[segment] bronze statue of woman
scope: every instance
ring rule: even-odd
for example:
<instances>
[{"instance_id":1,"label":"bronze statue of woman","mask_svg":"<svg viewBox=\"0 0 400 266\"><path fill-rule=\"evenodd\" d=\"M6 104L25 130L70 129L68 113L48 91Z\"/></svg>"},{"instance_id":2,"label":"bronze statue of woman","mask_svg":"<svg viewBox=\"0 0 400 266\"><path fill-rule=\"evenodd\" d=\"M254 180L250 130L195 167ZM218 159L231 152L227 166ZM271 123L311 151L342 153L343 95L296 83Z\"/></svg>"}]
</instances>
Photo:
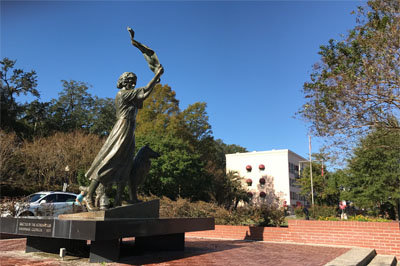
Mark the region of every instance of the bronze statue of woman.
<instances>
[{"instance_id":1,"label":"bronze statue of woman","mask_svg":"<svg viewBox=\"0 0 400 266\"><path fill-rule=\"evenodd\" d=\"M155 74L151 81L144 87L135 89L137 78L135 74L131 72L126 72L121 75L117 83L117 88L120 89L115 98L117 120L107 139L94 160L90 168L85 175L91 182L86 196L84 200L88 210L92 211L97 209L94 205L93 195L99 184L106 185L112 182L117 182L126 180L130 174L134 160L135 142L135 135L136 117L138 110L142 108L143 102L151 93L155 85L159 82L164 70L160 64L154 51L138 42L133 39L135 33L129 27L128 29L131 35L132 44L142 52L151 69Z\"/></svg>"}]
</instances>

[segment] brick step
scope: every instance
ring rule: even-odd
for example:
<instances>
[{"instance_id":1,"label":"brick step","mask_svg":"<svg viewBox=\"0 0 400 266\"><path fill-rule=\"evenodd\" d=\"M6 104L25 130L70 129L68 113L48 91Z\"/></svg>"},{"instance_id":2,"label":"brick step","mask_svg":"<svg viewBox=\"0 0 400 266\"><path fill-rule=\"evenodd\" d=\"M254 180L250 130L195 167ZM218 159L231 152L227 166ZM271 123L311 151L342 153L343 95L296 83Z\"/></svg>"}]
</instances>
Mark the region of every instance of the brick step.
<instances>
[{"instance_id":1,"label":"brick step","mask_svg":"<svg viewBox=\"0 0 400 266\"><path fill-rule=\"evenodd\" d=\"M369 266L396 266L397 264L397 260L395 256L393 255L376 255L373 259L368 265Z\"/></svg>"},{"instance_id":2,"label":"brick step","mask_svg":"<svg viewBox=\"0 0 400 266\"><path fill-rule=\"evenodd\" d=\"M376 255L376 251L374 249L366 248L352 248L352 249L340 256L325 265L326 266L365 266L369 264L373 259Z\"/></svg>"}]
</instances>

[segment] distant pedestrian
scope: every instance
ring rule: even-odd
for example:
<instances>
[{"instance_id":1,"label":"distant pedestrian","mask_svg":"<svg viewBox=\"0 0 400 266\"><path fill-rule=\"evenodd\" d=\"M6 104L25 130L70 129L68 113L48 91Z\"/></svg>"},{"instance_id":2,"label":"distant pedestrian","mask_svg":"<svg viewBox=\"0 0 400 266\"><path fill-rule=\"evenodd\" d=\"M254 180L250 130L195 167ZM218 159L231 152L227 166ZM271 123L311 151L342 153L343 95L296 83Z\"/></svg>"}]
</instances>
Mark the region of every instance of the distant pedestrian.
<instances>
[{"instance_id":1,"label":"distant pedestrian","mask_svg":"<svg viewBox=\"0 0 400 266\"><path fill-rule=\"evenodd\" d=\"M305 215L305 219L308 220L309 220L309 212L306 206L304 206L303 211L303 212Z\"/></svg>"},{"instance_id":2,"label":"distant pedestrian","mask_svg":"<svg viewBox=\"0 0 400 266\"><path fill-rule=\"evenodd\" d=\"M341 217L342 221L343 219L345 220L349 219L347 217L346 211L345 213L346 205L347 205L345 200L339 202L339 207L341 210Z\"/></svg>"},{"instance_id":3,"label":"distant pedestrian","mask_svg":"<svg viewBox=\"0 0 400 266\"><path fill-rule=\"evenodd\" d=\"M284 201L283 204L284 216L286 217L288 214L288 208L287 201Z\"/></svg>"}]
</instances>

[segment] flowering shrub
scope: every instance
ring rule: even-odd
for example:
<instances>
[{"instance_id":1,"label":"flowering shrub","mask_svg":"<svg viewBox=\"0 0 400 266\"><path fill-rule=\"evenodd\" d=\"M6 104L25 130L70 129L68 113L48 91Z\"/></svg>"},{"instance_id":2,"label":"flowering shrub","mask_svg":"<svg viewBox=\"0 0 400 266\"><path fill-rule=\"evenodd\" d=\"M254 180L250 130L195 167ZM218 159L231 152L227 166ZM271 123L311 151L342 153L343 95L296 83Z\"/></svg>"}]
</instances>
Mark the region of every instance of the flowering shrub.
<instances>
[{"instance_id":1,"label":"flowering shrub","mask_svg":"<svg viewBox=\"0 0 400 266\"><path fill-rule=\"evenodd\" d=\"M372 217L360 215L355 215L357 216L350 216L348 219L348 220L353 221L359 221L376 222L388 222L392 221L384 218L378 217Z\"/></svg>"},{"instance_id":2,"label":"flowering shrub","mask_svg":"<svg viewBox=\"0 0 400 266\"><path fill-rule=\"evenodd\" d=\"M353 221L372 222L391 222L391 220L379 217L372 217L360 215L355 215L357 216L349 216L347 220L341 220L340 217L333 216L325 217L318 217L318 220L327 221Z\"/></svg>"}]
</instances>

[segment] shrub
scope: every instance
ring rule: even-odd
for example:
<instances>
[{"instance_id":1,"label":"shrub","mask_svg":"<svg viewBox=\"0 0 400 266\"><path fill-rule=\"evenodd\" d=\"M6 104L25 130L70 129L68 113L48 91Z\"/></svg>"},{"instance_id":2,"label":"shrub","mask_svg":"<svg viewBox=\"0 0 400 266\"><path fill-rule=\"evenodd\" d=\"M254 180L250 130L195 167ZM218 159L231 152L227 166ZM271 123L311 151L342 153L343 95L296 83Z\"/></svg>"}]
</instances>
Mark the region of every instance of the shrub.
<instances>
[{"instance_id":1,"label":"shrub","mask_svg":"<svg viewBox=\"0 0 400 266\"><path fill-rule=\"evenodd\" d=\"M4 182L6 181L10 183L14 183L20 180L19 176L20 176L23 171L20 156L20 144L17 137L15 133L7 133L0 129L0 173L1 181ZM3 197L5 195L2 193Z\"/></svg>"},{"instance_id":2,"label":"shrub","mask_svg":"<svg viewBox=\"0 0 400 266\"><path fill-rule=\"evenodd\" d=\"M338 211L336 206L328 206L324 205L322 206L318 205L314 205L314 210L312 210L312 208L309 209L311 217L315 218L322 217L332 217L337 216L338 212Z\"/></svg>"},{"instance_id":3,"label":"shrub","mask_svg":"<svg viewBox=\"0 0 400 266\"><path fill-rule=\"evenodd\" d=\"M188 218L215 217L215 223L219 225L243 225L266 226L279 226L283 224L284 220L284 211L271 206L264 205L260 207L254 206L243 206L231 211L221 207L214 203L209 203L201 201L191 202L187 199L179 198L175 201L165 197L160 198L160 217L169 218L185 217ZM147 197L141 195L141 199L148 200L156 199L157 197L153 196Z\"/></svg>"},{"instance_id":4,"label":"shrub","mask_svg":"<svg viewBox=\"0 0 400 266\"><path fill-rule=\"evenodd\" d=\"M358 221L375 222L388 222L392 221L384 218L378 217L372 217L360 215L355 215L357 216L352 216L348 217L348 220L351 221Z\"/></svg>"},{"instance_id":5,"label":"shrub","mask_svg":"<svg viewBox=\"0 0 400 266\"><path fill-rule=\"evenodd\" d=\"M310 216L311 217L315 219L322 219L326 217L336 217L338 213L337 208L334 206L328 206L324 205L322 206L318 205L314 205L314 209L313 211L312 207L308 208ZM295 214L297 218L305 218L305 215L303 211L303 207L299 206L294 209Z\"/></svg>"},{"instance_id":6,"label":"shrub","mask_svg":"<svg viewBox=\"0 0 400 266\"><path fill-rule=\"evenodd\" d=\"M357 215L353 216L348 216L348 219L346 220L342 220L338 217L336 216L322 217L318 217L318 220L329 221L355 221L374 222L390 222L393 220L389 220L384 218L378 217L373 217L360 215Z\"/></svg>"},{"instance_id":7,"label":"shrub","mask_svg":"<svg viewBox=\"0 0 400 266\"><path fill-rule=\"evenodd\" d=\"M51 136L44 138L39 138L32 141L25 141L21 147L21 160L25 169L24 180L40 185L43 189L50 190L62 185L66 181L70 184L77 184L77 177L79 172L89 168L93 160L101 146L104 140L96 135L84 133L78 131L69 133L57 133ZM66 171L66 166L68 166L69 171Z\"/></svg>"},{"instance_id":8,"label":"shrub","mask_svg":"<svg viewBox=\"0 0 400 266\"><path fill-rule=\"evenodd\" d=\"M29 204L26 201L27 197L21 197L15 198L17 197L11 198L5 197L0 200L0 216L3 217L13 217L16 215L18 211L18 207L23 208Z\"/></svg>"},{"instance_id":9,"label":"shrub","mask_svg":"<svg viewBox=\"0 0 400 266\"><path fill-rule=\"evenodd\" d=\"M281 226L284 222L285 221L285 217L284 210L279 208L276 208L270 205L262 205L262 206L258 208L261 208L261 214L264 221L259 225L266 226Z\"/></svg>"},{"instance_id":10,"label":"shrub","mask_svg":"<svg viewBox=\"0 0 400 266\"><path fill-rule=\"evenodd\" d=\"M304 211L303 213L303 208L301 206L297 206L294 210L295 216L298 218L304 218L305 216Z\"/></svg>"}]
</instances>

